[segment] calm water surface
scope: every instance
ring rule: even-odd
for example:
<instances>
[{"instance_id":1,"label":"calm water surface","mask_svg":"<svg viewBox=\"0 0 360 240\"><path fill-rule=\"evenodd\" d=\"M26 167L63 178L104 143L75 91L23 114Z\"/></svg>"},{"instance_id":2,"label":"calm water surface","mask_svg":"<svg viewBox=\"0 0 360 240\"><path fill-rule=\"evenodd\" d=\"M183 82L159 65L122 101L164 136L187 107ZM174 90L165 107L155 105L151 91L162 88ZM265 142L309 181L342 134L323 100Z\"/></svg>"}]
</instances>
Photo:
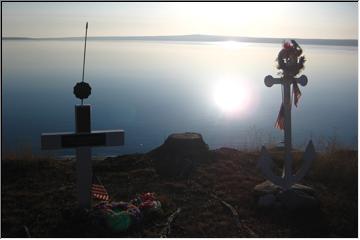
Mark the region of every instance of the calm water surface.
<instances>
[{"instance_id":1,"label":"calm water surface","mask_svg":"<svg viewBox=\"0 0 360 240\"><path fill-rule=\"evenodd\" d=\"M281 46L274 44L260 44L225 42L219 43L201 43L118 41L89 41L88 45L85 80L92 85L92 95L84 102L92 105L92 130L113 129L124 129L126 133L126 145L121 147L101 148L94 149L95 155L120 154L148 151L162 143L169 134L176 132L199 131L212 149L223 146L241 148L251 148L258 145L281 142L282 132L273 128L281 102L281 86L266 87L263 82L265 76L270 74L276 77L275 59ZM72 92L75 83L81 81L83 49L83 41L15 41L7 40L3 42L2 105L2 144L4 152L18 151L26 147L31 147L33 152L40 153L40 133L51 132L74 131L74 105L79 103ZM293 107L293 137L294 145L301 148L312 137L319 148L323 147L321 139L329 139L335 135L341 143L349 147L357 148L357 110L358 68L357 47L323 46L302 45L307 60L303 74L307 75L309 82L306 87L301 87L302 97L298 108ZM70 154L74 151L57 151L57 154Z\"/></svg>"}]
</instances>

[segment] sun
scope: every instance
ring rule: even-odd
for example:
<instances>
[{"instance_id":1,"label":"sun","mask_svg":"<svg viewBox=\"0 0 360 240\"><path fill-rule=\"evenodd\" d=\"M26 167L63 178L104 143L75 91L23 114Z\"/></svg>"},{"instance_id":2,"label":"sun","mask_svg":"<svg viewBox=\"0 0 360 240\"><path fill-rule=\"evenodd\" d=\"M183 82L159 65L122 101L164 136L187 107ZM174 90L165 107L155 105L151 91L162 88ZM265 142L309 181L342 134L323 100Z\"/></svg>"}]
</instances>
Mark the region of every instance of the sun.
<instances>
[{"instance_id":1,"label":"sun","mask_svg":"<svg viewBox=\"0 0 360 240\"><path fill-rule=\"evenodd\" d=\"M216 83L213 88L213 96L215 103L219 108L222 111L226 113L238 113L246 110L249 104L250 98L250 90L247 85L238 80L234 79L225 79L227 80L222 80Z\"/></svg>"}]
</instances>

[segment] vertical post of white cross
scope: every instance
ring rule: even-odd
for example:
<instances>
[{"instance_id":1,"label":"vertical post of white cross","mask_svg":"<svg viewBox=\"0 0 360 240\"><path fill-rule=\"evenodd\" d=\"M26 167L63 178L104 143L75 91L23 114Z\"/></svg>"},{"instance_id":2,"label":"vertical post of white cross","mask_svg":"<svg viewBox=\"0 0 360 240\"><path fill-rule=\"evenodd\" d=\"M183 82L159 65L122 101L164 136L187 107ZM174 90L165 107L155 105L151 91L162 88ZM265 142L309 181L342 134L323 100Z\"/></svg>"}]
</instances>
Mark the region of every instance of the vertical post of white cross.
<instances>
[{"instance_id":1,"label":"vertical post of white cross","mask_svg":"<svg viewBox=\"0 0 360 240\"><path fill-rule=\"evenodd\" d=\"M77 188L79 205L83 207L89 208L91 205L91 193L92 175L92 171L91 148L88 146L82 146L76 148L76 160ZM75 130L76 134L87 133L91 133L91 125L90 112L91 110L90 105L76 105L75 108L75 124L76 128Z\"/></svg>"}]
</instances>

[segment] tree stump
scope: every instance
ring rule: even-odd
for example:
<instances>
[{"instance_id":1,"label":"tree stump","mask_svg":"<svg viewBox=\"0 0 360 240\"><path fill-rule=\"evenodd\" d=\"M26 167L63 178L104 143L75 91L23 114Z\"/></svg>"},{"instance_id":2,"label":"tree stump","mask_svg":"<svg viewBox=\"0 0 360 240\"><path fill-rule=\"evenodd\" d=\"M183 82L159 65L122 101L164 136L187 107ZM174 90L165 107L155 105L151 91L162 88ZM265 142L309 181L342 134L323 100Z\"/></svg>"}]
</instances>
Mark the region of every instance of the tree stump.
<instances>
[{"instance_id":1,"label":"tree stump","mask_svg":"<svg viewBox=\"0 0 360 240\"><path fill-rule=\"evenodd\" d=\"M197 133L176 133L172 134L165 140L164 144L148 153L148 154L153 161L156 170L160 176L165 177L173 177L175 178L188 177L193 170L201 163L209 159L210 158L210 154L208 146L203 140L201 134Z\"/></svg>"}]
</instances>

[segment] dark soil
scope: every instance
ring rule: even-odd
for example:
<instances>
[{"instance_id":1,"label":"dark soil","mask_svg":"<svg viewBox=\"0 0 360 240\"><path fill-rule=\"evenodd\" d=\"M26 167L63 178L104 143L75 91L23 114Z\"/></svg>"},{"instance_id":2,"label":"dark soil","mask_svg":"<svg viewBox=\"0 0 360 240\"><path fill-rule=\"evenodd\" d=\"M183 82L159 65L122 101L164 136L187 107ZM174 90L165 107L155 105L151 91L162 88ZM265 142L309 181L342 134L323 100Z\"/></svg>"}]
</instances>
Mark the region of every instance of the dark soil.
<instances>
[{"instance_id":1,"label":"dark soil","mask_svg":"<svg viewBox=\"0 0 360 240\"><path fill-rule=\"evenodd\" d=\"M155 192L161 201L163 213L147 218L143 225L135 227L124 233L114 233L91 222L85 213L76 208L77 202L75 196L75 163L70 160L58 161L49 159L13 160L2 160L2 213L1 223L2 237L26 237L25 225L32 237L159 237L169 216L180 207L181 211L172 223L169 237L357 237L358 216L357 193L357 152L347 151L318 156L310 172L302 183L313 187L317 192L321 205L319 211L303 212L264 211L257 208L253 190L254 186L265 180L256 167L259 153L249 153L226 148L210 151L208 160L202 162L187 178L164 178L158 175L154 167L153 160L146 154L127 155L94 162L94 172L99 177L114 201L127 201L138 193L147 192ZM227 202L234 207L239 215L238 220L220 200ZM274 159L281 165L280 154L273 152Z\"/></svg>"}]
</instances>

